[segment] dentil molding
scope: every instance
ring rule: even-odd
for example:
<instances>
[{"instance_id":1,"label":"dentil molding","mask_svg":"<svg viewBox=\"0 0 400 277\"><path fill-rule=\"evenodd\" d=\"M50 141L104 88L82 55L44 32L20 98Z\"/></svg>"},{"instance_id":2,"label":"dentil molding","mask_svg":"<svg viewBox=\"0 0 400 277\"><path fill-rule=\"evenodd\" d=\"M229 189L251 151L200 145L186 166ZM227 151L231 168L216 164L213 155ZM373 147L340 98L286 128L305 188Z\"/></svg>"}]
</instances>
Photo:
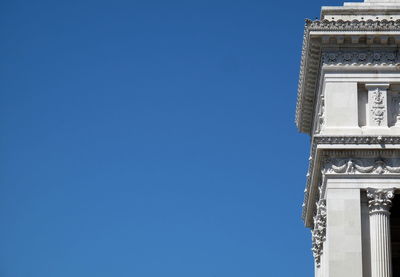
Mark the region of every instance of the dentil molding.
<instances>
[{"instance_id":1,"label":"dentil molding","mask_svg":"<svg viewBox=\"0 0 400 277\"><path fill-rule=\"evenodd\" d=\"M355 20L350 21L342 20L333 21L329 20L312 20L306 19L306 25L308 30L317 31L398 31L400 27L400 20Z\"/></svg>"}]
</instances>

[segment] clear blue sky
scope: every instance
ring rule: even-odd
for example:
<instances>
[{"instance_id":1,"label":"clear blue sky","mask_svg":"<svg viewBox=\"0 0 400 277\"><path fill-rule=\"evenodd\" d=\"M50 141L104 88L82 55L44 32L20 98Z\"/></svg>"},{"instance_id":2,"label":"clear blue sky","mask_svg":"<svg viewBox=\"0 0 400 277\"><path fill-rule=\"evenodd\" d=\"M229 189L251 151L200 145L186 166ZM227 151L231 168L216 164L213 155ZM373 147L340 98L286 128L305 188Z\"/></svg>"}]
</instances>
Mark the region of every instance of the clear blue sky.
<instances>
[{"instance_id":1,"label":"clear blue sky","mask_svg":"<svg viewBox=\"0 0 400 277\"><path fill-rule=\"evenodd\" d=\"M81 0L77 1L4 1L0 6L1 57L0 72L0 276L5 277L220 277L311 276L313 270L310 235L300 219L309 147L308 136L296 132L294 117L304 18L317 18L321 5L340 5L343 1L218 1L163 1Z\"/></svg>"}]
</instances>

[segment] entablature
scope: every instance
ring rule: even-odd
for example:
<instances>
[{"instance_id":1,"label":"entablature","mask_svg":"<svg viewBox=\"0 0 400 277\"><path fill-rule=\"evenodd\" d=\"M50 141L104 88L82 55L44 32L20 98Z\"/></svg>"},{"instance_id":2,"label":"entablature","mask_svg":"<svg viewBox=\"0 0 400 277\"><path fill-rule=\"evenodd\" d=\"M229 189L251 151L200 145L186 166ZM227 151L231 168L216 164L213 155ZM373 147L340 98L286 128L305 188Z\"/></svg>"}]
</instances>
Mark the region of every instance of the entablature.
<instances>
[{"instance_id":1,"label":"entablature","mask_svg":"<svg viewBox=\"0 0 400 277\"><path fill-rule=\"evenodd\" d=\"M302 216L306 226L312 228L313 226L313 218L316 212L316 204L320 199L325 190L324 185L326 177L345 178L390 178L400 180L400 137L395 136L321 136L317 135L313 137L308 170L306 187L304 193L303 211Z\"/></svg>"},{"instance_id":2,"label":"entablature","mask_svg":"<svg viewBox=\"0 0 400 277\"><path fill-rule=\"evenodd\" d=\"M369 67L384 66L392 66L396 67L400 66L399 53L398 47L400 44L400 20L383 20L375 21L371 20L361 21L357 20L347 21L340 20L336 21L322 20L311 21L307 19L305 28L298 90L296 112L296 124L300 132L311 134L312 130L319 79L321 72L321 68L325 65L344 65Z\"/></svg>"}]
</instances>

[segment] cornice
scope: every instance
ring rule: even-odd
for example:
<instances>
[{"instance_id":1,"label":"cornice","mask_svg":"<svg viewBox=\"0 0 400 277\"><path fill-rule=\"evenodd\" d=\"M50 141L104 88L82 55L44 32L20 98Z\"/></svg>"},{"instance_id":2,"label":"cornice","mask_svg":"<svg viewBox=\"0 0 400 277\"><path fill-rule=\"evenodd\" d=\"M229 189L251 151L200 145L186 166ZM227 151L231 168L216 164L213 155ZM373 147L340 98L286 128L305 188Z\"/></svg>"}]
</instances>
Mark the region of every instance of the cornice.
<instances>
[{"instance_id":1,"label":"cornice","mask_svg":"<svg viewBox=\"0 0 400 277\"><path fill-rule=\"evenodd\" d=\"M311 129L314 98L313 92L315 89L316 81L311 76L315 77L316 76L315 72L318 71L319 63L319 59L316 57L320 51L320 47L316 44L311 44L310 37L310 22L306 20L306 23L304 28L303 43L302 50L300 67L298 88L296 109L295 120L296 125L300 132L306 133L310 133ZM312 50L313 46L315 48L313 52ZM312 55L314 52L314 56Z\"/></svg>"},{"instance_id":2,"label":"cornice","mask_svg":"<svg viewBox=\"0 0 400 277\"><path fill-rule=\"evenodd\" d=\"M309 31L342 31L340 32L347 31L375 31L373 32L382 31L399 31L400 25L400 20L385 20L387 19L373 21L375 20L354 20L350 21L340 20L334 21L326 20L317 20L313 21L307 19L306 22Z\"/></svg>"}]
</instances>

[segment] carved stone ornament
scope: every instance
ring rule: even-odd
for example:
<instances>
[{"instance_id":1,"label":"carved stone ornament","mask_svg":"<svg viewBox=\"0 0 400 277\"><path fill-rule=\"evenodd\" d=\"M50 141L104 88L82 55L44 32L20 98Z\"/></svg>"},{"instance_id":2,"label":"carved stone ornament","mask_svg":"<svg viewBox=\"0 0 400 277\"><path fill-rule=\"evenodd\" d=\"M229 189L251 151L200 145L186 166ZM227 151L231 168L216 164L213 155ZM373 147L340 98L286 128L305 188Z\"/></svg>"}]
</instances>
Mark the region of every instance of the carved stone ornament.
<instances>
[{"instance_id":1,"label":"carved stone ornament","mask_svg":"<svg viewBox=\"0 0 400 277\"><path fill-rule=\"evenodd\" d=\"M399 63L398 55L398 51L325 51L322 56L322 61L324 65L354 65L358 66L367 65L395 65Z\"/></svg>"},{"instance_id":2,"label":"carved stone ornament","mask_svg":"<svg viewBox=\"0 0 400 277\"><path fill-rule=\"evenodd\" d=\"M394 197L394 189L378 189L368 188L367 191L367 196L369 200L369 208L370 214L379 213L389 213L389 211L392 205L392 201L391 201Z\"/></svg>"},{"instance_id":3,"label":"carved stone ornament","mask_svg":"<svg viewBox=\"0 0 400 277\"><path fill-rule=\"evenodd\" d=\"M306 22L308 29L318 31L398 31L400 27L400 20L375 20L377 21L371 20L354 20L350 21L340 20L334 21L326 20L317 20L313 21L308 19Z\"/></svg>"},{"instance_id":4,"label":"carved stone ornament","mask_svg":"<svg viewBox=\"0 0 400 277\"><path fill-rule=\"evenodd\" d=\"M324 169L325 169L325 173L334 174L379 174L377 175L386 174L400 174L400 166L392 166L388 164L383 160L379 159L375 160L371 159L358 160L350 159L331 159L326 162Z\"/></svg>"},{"instance_id":5,"label":"carved stone ornament","mask_svg":"<svg viewBox=\"0 0 400 277\"><path fill-rule=\"evenodd\" d=\"M326 204L326 200L322 199L317 202L316 206L317 208L317 212L315 216L314 217L314 227L312 231L312 248L313 254L317 267L319 267L321 263L321 256L323 252L323 244L326 239L326 221L327 217Z\"/></svg>"},{"instance_id":6,"label":"carved stone ornament","mask_svg":"<svg viewBox=\"0 0 400 277\"><path fill-rule=\"evenodd\" d=\"M353 174L400 175L400 160L397 158L387 158L383 159L379 158L362 158L354 159L346 157L346 158L327 159L321 167L321 173L320 178L325 178L325 174L337 174L348 175ZM312 218L307 216L308 205L310 198L314 198L310 194L313 177L311 173L314 172L314 158L316 154L316 149L319 144L362 144L364 145L379 144L383 145L388 144L400 144L400 137L386 136L338 136L336 137L314 136L309 161L308 171L306 177L306 185L304 191L304 199L302 205L302 217L304 220L308 217L311 223ZM370 151L366 153L370 156L368 157L380 156L380 151ZM391 156L395 155L397 157L399 153L392 153ZM358 156L357 151L351 155Z\"/></svg>"},{"instance_id":7,"label":"carved stone ornament","mask_svg":"<svg viewBox=\"0 0 400 277\"><path fill-rule=\"evenodd\" d=\"M330 137L324 136L315 136L314 139L314 144L399 144L400 142L400 137L398 136L340 136L334 137L328 136Z\"/></svg>"},{"instance_id":8,"label":"carved stone ornament","mask_svg":"<svg viewBox=\"0 0 400 277\"><path fill-rule=\"evenodd\" d=\"M371 43L378 44L387 49L387 44L388 40L397 41L400 28L400 20L354 20L350 21L340 20L306 20L303 41L299 78L297 98L295 122L300 132L311 134L312 128L315 103L314 95L318 84L317 80L320 72L321 58L321 53L324 53L324 45L317 40L313 40L313 38L319 38L321 33L328 37L337 38L339 33L345 33L374 32L373 39L377 39L377 41L372 40ZM327 53L326 57L322 57L323 63L333 66L339 62L345 65L358 65L368 67L380 66L396 68L400 61L397 50L372 50L368 52L346 50L341 53L335 53L330 49L326 48ZM355 34L352 38L352 44L361 42L365 37ZM386 32L394 34L379 34L379 32ZM311 33L320 33L313 35Z\"/></svg>"},{"instance_id":9,"label":"carved stone ornament","mask_svg":"<svg viewBox=\"0 0 400 277\"><path fill-rule=\"evenodd\" d=\"M380 126L385 116L386 111L386 107L384 102L385 98L383 92L378 88L376 88L372 93L372 100L371 113L372 119L376 122L378 126Z\"/></svg>"}]
</instances>

